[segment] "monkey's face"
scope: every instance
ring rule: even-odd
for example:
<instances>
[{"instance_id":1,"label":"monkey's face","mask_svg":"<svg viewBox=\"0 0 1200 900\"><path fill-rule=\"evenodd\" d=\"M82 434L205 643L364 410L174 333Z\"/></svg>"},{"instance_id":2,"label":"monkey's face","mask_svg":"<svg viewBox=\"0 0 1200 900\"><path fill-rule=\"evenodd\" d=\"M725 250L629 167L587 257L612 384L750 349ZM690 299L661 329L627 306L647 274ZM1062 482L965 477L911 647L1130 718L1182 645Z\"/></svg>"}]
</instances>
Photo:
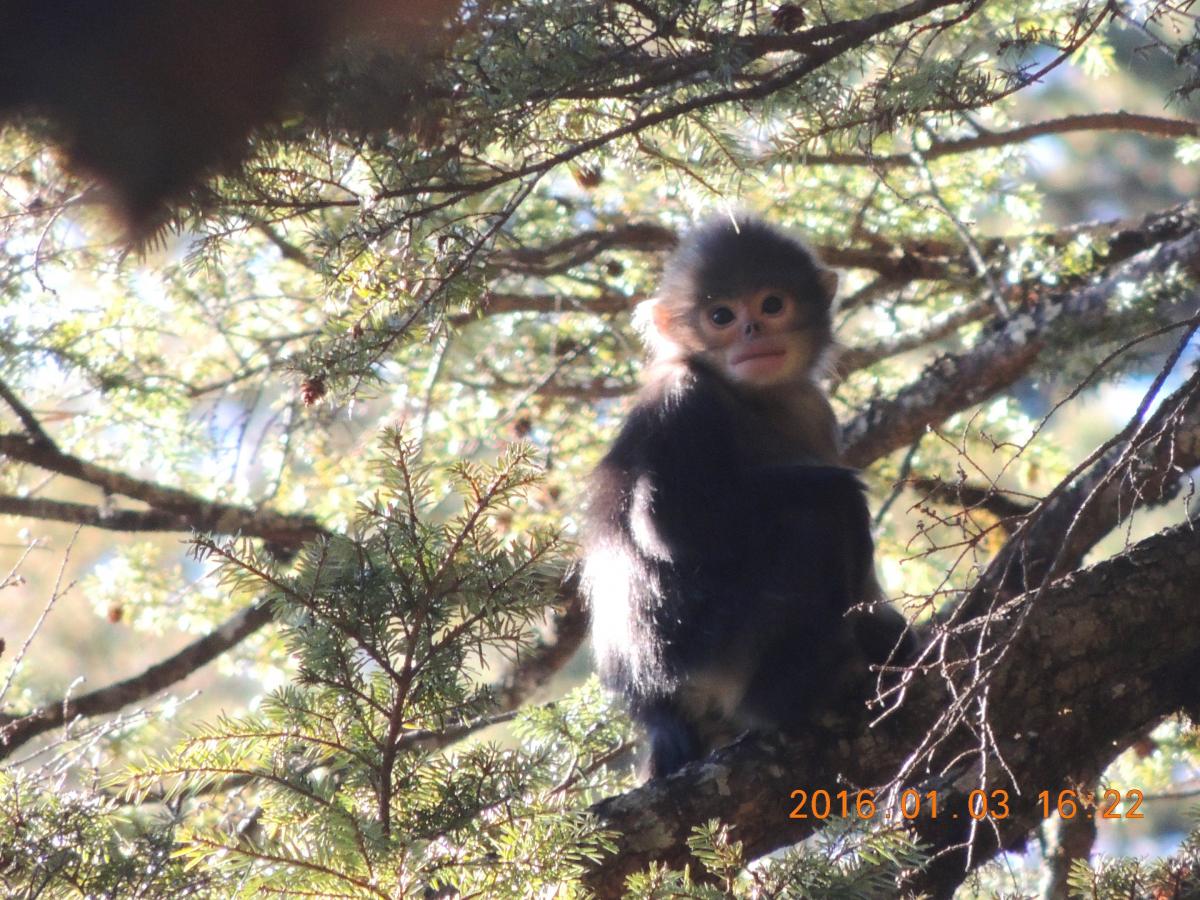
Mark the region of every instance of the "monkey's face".
<instances>
[{"instance_id":1,"label":"monkey's face","mask_svg":"<svg viewBox=\"0 0 1200 900\"><path fill-rule=\"evenodd\" d=\"M829 336L825 333L823 306L816 302L800 300L789 292L773 288L762 288L734 298L716 301L700 306L698 328L711 360L737 382L753 386L768 386L804 378L811 370Z\"/></svg>"}]
</instances>

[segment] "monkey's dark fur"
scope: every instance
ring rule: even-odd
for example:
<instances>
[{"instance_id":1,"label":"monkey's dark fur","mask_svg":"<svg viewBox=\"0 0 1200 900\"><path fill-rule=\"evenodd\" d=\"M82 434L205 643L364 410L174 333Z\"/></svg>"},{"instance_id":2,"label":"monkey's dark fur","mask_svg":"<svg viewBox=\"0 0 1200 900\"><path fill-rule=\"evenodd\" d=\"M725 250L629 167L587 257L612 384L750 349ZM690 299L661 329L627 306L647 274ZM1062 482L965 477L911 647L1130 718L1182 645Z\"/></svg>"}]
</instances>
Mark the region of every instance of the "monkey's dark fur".
<instances>
[{"instance_id":1,"label":"monkey's dark fur","mask_svg":"<svg viewBox=\"0 0 1200 900\"><path fill-rule=\"evenodd\" d=\"M873 545L867 506L856 473L837 465L836 424L827 400L810 376L830 341L830 308L835 278L797 241L759 221L710 223L685 241L664 273L659 315L669 333L657 348L647 384L615 442L592 476L583 580L592 608L594 648L605 685L624 694L633 715L649 735L651 776L667 774L748 730L802 730L827 714L858 719L874 680L869 664L886 662L903 643L904 620L892 610L846 614L854 604L882 601L873 570ZM693 321L701 306L766 288L795 296L804 312L787 339L805 341L812 357L799 378L763 387L741 383L724 371Z\"/></svg>"}]
</instances>

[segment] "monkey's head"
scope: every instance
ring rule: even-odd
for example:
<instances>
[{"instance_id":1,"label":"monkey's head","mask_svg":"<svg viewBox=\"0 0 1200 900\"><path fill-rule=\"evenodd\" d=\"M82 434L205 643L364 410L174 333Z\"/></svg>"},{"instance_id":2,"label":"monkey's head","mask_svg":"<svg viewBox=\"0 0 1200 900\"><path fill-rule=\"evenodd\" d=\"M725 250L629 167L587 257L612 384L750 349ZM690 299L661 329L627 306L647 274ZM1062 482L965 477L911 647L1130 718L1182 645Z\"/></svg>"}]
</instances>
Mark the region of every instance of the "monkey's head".
<instances>
[{"instance_id":1,"label":"monkey's head","mask_svg":"<svg viewBox=\"0 0 1200 900\"><path fill-rule=\"evenodd\" d=\"M701 357L736 383L754 387L768 387L810 378L832 340L831 308L838 275L822 266L800 241L756 218L740 217L735 221L727 218L710 221L685 237L665 268L661 288L651 307L654 329L651 341L656 357Z\"/></svg>"}]
</instances>

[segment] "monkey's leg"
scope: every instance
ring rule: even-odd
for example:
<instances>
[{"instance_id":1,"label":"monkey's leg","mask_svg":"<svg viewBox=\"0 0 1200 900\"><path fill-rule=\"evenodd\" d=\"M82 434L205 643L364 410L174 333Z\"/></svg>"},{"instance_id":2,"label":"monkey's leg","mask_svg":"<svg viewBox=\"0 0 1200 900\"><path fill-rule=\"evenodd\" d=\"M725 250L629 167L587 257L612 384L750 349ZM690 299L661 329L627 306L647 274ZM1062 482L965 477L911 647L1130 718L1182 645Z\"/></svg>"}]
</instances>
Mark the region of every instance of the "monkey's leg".
<instances>
[{"instance_id":1,"label":"monkey's leg","mask_svg":"<svg viewBox=\"0 0 1200 900\"><path fill-rule=\"evenodd\" d=\"M743 701L743 712L756 728L770 730L805 730L810 724L814 710L828 702L833 693L840 693L841 672L839 655L825 646L830 637L824 635L816 640L807 635L794 641L764 649Z\"/></svg>"},{"instance_id":2,"label":"monkey's leg","mask_svg":"<svg viewBox=\"0 0 1200 900\"><path fill-rule=\"evenodd\" d=\"M651 778L664 776L699 758L701 754L701 747L694 728L669 700L664 699L651 702L635 712L635 718L646 731L650 747L648 774Z\"/></svg>"}]
</instances>

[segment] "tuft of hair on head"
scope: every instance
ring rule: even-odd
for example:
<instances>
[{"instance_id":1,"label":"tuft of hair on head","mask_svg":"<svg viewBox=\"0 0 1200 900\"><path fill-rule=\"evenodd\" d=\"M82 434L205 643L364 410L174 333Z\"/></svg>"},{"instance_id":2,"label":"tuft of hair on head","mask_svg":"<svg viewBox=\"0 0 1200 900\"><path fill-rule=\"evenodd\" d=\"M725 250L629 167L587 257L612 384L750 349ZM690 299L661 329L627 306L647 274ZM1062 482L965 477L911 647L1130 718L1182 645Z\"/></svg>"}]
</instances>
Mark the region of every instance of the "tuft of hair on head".
<instances>
[{"instance_id":1,"label":"tuft of hair on head","mask_svg":"<svg viewBox=\"0 0 1200 900\"><path fill-rule=\"evenodd\" d=\"M756 216L740 214L732 218L725 216L711 218L685 236L664 269L663 294L687 296L694 302L732 297L753 289L767 286L790 289L800 297L817 290L827 304L832 301L837 281L836 274L822 266L816 256L800 239Z\"/></svg>"}]
</instances>

